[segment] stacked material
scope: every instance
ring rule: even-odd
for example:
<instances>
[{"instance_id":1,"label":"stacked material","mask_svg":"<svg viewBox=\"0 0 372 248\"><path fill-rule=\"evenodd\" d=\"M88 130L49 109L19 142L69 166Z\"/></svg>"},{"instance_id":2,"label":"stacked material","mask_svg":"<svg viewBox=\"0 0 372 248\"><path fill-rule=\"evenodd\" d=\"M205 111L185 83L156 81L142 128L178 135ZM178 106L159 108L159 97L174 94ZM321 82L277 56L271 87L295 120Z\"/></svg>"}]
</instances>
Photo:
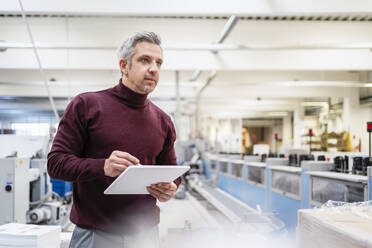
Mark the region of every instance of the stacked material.
<instances>
[{"instance_id":1,"label":"stacked material","mask_svg":"<svg viewBox=\"0 0 372 248\"><path fill-rule=\"evenodd\" d=\"M355 203L346 203L328 202L326 205L318 209L313 209L299 210L298 217L297 237L298 247L305 248L318 248L320 247L335 248L343 247L342 248L368 248L372 247L372 209L371 202Z\"/></svg>"},{"instance_id":2,"label":"stacked material","mask_svg":"<svg viewBox=\"0 0 372 248\"><path fill-rule=\"evenodd\" d=\"M49 226L33 225L13 223L8 224L2 225L0 227L0 248L10 248L14 247L21 248L60 248L60 238L61 226Z\"/></svg>"}]
</instances>

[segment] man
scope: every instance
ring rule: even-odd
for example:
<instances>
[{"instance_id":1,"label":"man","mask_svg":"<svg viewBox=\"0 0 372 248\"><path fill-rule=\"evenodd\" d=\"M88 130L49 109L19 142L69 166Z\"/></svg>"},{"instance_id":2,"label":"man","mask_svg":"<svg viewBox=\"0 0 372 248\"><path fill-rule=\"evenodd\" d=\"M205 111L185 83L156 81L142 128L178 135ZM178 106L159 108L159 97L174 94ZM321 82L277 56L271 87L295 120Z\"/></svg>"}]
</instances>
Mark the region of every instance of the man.
<instances>
[{"instance_id":1,"label":"man","mask_svg":"<svg viewBox=\"0 0 372 248\"><path fill-rule=\"evenodd\" d=\"M150 195L103 195L104 190L128 167L139 164L152 165L176 165L176 160L174 148L175 130L170 117L148 100L147 95L155 89L159 79L159 71L162 64L162 51L159 37L153 32L143 32L136 34L125 41L118 51L119 63L122 77L115 87L101 91L81 94L75 97L67 107L59 126L51 151L48 156L48 170L50 177L73 182L73 204L70 217L71 221L76 224L70 245L71 248L100 247L112 248L121 247L129 247L130 241L136 247L141 247L138 242L150 238L150 247L156 247L157 225L159 221L159 209L156 205L156 200L163 202L167 201L175 195L180 179L173 182L166 182L152 185L147 188Z\"/></svg>"}]
</instances>

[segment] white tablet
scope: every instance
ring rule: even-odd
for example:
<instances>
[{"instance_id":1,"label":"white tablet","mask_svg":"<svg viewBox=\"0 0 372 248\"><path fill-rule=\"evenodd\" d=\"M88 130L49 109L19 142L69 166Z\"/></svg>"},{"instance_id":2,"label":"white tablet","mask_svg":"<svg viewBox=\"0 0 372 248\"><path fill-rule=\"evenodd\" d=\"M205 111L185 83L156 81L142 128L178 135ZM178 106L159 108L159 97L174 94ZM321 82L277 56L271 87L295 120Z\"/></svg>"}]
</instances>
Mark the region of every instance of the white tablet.
<instances>
[{"instance_id":1,"label":"white tablet","mask_svg":"<svg viewBox=\"0 0 372 248\"><path fill-rule=\"evenodd\" d=\"M159 165L155 166L151 165L145 165L141 166L129 166L104 192L104 194L149 194L146 187L156 183L165 182L171 182L189 170L191 168L188 166L179 166Z\"/></svg>"}]
</instances>

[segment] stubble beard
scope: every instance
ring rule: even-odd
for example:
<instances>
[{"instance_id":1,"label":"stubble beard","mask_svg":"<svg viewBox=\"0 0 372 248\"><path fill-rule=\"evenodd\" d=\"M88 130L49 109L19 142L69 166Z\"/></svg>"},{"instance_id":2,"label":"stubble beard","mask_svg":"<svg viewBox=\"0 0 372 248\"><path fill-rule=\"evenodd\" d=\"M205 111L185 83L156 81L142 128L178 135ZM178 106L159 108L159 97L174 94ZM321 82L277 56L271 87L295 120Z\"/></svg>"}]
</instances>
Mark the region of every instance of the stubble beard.
<instances>
[{"instance_id":1,"label":"stubble beard","mask_svg":"<svg viewBox=\"0 0 372 248\"><path fill-rule=\"evenodd\" d=\"M146 83L144 79L142 82L138 83L135 82L130 80L128 77L123 77L123 79L126 85L133 90L138 93L143 94L148 94L152 92L155 88L157 84L157 82L155 83L154 81L154 86L147 84Z\"/></svg>"},{"instance_id":2,"label":"stubble beard","mask_svg":"<svg viewBox=\"0 0 372 248\"><path fill-rule=\"evenodd\" d=\"M154 87L153 87L150 85L143 83L139 85L138 88L139 90L145 94L149 94L150 93L155 89L156 85L156 82Z\"/></svg>"}]
</instances>

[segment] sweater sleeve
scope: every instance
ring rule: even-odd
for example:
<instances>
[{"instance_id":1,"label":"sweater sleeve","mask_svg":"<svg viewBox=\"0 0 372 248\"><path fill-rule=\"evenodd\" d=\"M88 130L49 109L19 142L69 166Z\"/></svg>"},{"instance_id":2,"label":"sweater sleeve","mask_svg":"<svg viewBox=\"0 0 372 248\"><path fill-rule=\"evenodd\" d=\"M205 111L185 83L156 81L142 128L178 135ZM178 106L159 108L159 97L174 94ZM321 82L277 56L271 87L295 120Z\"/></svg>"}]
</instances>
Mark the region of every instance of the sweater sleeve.
<instances>
[{"instance_id":1,"label":"sweater sleeve","mask_svg":"<svg viewBox=\"0 0 372 248\"><path fill-rule=\"evenodd\" d=\"M156 164L161 165L177 165L177 161L174 147L174 143L176 139L176 134L175 129L173 124L170 119L169 122L169 128L168 130L166 139L163 146L163 149L157 157L156 160ZM177 186L178 187L181 183L181 176L174 181L174 182Z\"/></svg>"},{"instance_id":2,"label":"sweater sleeve","mask_svg":"<svg viewBox=\"0 0 372 248\"><path fill-rule=\"evenodd\" d=\"M83 100L80 96L76 96L71 102L66 109L64 114L59 124L58 131L54 139L50 153L48 155L48 161L47 166L49 175L53 178L68 181L88 181L104 175L104 171L103 168L105 159L81 158L81 156L87 136L87 111Z\"/></svg>"}]
</instances>

